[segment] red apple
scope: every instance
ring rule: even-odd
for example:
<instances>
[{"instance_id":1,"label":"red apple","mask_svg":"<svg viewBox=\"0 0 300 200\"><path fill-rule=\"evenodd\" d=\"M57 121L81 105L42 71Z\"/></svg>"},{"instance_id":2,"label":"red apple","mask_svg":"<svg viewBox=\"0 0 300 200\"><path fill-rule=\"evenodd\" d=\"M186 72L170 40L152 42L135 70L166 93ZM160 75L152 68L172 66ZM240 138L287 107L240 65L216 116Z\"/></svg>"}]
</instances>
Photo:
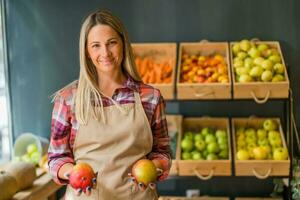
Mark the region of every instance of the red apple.
<instances>
[{"instance_id":1,"label":"red apple","mask_svg":"<svg viewBox=\"0 0 300 200\"><path fill-rule=\"evenodd\" d=\"M86 192L87 187L92 187L93 185L93 179L96 178L96 174L94 172L92 168L89 164L85 163L79 163L75 165L72 170L69 177L70 185L75 189L82 189L83 192Z\"/></svg>"}]
</instances>

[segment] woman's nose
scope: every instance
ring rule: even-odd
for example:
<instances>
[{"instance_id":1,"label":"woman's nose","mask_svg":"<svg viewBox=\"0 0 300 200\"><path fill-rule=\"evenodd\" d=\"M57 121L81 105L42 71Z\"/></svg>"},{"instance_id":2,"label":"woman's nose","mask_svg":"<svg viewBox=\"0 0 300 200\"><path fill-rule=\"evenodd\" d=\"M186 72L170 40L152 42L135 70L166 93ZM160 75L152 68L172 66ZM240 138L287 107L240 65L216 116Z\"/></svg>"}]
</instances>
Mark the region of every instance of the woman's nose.
<instances>
[{"instance_id":1,"label":"woman's nose","mask_svg":"<svg viewBox=\"0 0 300 200\"><path fill-rule=\"evenodd\" d=\"M110 51L108 47L106 46L104 46L101 50L100 54L101 54L102 57L106 57L110 55L111 52Z\"/></svg>"}]
</instances>

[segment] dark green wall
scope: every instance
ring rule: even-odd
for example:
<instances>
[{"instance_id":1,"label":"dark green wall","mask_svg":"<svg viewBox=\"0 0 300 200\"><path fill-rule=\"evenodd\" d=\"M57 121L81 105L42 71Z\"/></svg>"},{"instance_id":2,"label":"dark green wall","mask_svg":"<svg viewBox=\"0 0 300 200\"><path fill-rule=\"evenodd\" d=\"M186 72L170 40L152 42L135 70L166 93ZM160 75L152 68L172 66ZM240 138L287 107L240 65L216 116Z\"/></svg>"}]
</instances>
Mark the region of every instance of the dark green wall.
<instances>
[{"instance_id":1,"label":"dark green wall","mask_svg":"<svg viewBox=\"0 0 300 200\"><path fill-rule=\"evenodd\" d=\"M77 78L79 70L78 63L78 41L81 22L86 15L97 8L106 8L111 10L122 19L129 32L131 42L175 42L198 41L204 39L215 41L234 41L246 38L259 38L263 40L275 40L280 42L288 69L295 100L299 102L300 98L300 82L297 76L300 72L299 64L300 60L300 1L296 0L180 0L155 0L147 1L135 0L117 1L91 0L87 1L73 0L10 0L5 1L7 30L9 73L14 137L17 137L20 133L29 131L49 138L52 106L49 97L53 92L69 82ZM186 116L198 116L202 115L219 116L246 116L250 115L269 116L278 116L283 119L285 102L280 101L271 101L263 105L258 105L250 101L202 101L168 102L167 107L168 113L180 113ZM300 107L296 106L297 111L298 127L300 124ZM179 186L172 186L176 181L169 184L172 190ZM259 193L264 194L269 192L270 188L265 190ZM233 184L241 182L232 181L232 187L239 186ZM225 189L223 195L232 190Z\"/></svg>"}]
</instances>

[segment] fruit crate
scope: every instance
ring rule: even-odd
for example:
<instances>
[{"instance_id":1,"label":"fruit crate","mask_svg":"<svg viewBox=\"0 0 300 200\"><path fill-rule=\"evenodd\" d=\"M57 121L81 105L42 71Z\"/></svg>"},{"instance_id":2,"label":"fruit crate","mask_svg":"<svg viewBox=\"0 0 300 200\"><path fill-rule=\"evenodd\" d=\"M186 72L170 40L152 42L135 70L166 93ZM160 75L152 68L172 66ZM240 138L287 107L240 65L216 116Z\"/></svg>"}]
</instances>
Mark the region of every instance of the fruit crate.
<instances>
[{"instance_id":1,"label":"fruit crate","mask_svg":"<svg viewBox=\"0 0 300 200\"><path fill-rule=\"evenodd\" d=\"M200 179L205 180L211 179L214 176L231 176L231 150L230 127L228 118L221 118L199 117L196 118L184 118L182 128L183 130L181 135L179 135L179 139L177 147L178 147L177 161L179 170L179 176L196 176ZM182 160L181 158L182 154L181 149L181 142L185 131L198 131L205 127L207 127L226 130L227 135L228 159L212 160Z\"/></svg>"},{"instance_id":2,"label":"fruit crate","mask_svg":"<svg viewBox=\"0 0 300 200\"><path fill-rule=\"evenodd\" d=\"M253 197L238 197L234 199L237 200L284 200L281 198L267 198Z\"/></svg>"},{"instance_id":3,"label":"fruit crate","mask_svg":"<svg viewBox=\"0 0 300 200\"><path fill-rule=\"evenodd\" d=\"M231 79L230 70L229 63L230 65L229 58L229 46L227 42L198 42L196 43L180 43L178 60L177 85L177 98L180 99L231 99ZM192 55L208 56L216 54L220 54L224 57L227 67L226 69L228 78L228 82L224 83L216 82L191 83L187 83L181 82L182 66L183 54Z\"/></svg>"},{"instance_id":4,"label":"fruit crate","mask_svg":"<svg viewBox=\"0 0 300 200\"><path fill-rule=\"evenodd\" d=\"M154 87L159 89L165 99L169 100L174 98L176 65L176 56L177 48L176 43L133 43L132 45L133 51L135 58L139 58L143 59L144 64L140 65L146 66L142 69L145 69L155 65L156 63L156 68L162 69L166 63L171 67L172 71L167 73L151 69L150 68L148 72L144 73L149 75L149 74L157 72L158 73L151 76L156 78L168 74L169 78L167 83L150 83L150 80L145 82L153 86ZM140 69L138 65L137 63L137 68ZM140 73L142 71L138 70ZM148 60L144 59L147 58Z\"/></svg>"},{"instance_id":5,"label":"fruit crate","mask_svg":"<svg viewBox=\"0 0 300 200\"><path fill-rule=\"evenodd\" d=\"M253 117L249 118L232 118L232 130L233 146L234 156L235 176L254 176L259 179L263 179L267 178L271 176L289 176L290 164L290 160L289 155L287 160L273 160L269 159L265 160L237 160L237 151L236 133L237 127L252 127L257 129L262 127L263 121L267 119L267 118L262 118ZM284 136L284 135L279 118L268 118L273 120L277 122L278 126L278 131L280 134L283 148L287 148L286 142Z\"/></svg>"},{"instance_id":6,"label":"fruit crate","mask_svg":"<svg viewBox=\"0 0 300 200\"><path fill-rule=\"evenodd\" d=\"M285 66L284 73L285 80L278 82L251 82L243 83L237 82L233 67L233 45L238 42L230 42L230 51L231 69L233 84L233 99L254 99L258 103L264 103L270 98L288 98L289 92L289 85L290 85L287 71L283 56L279 42L275 41L255 41L254 44L266 44L273 48L277 49L279 53L282 63Z\"/></svg>"},{"instance_id":7,"label":"fruit crate","mask_svg":"<svg viewBox=\"0 0 300 200\"><path fill-rule=\"evenodd\" d=\"M205 196L197 197L188 197L172 196L161 196L160 195L159 200L229 200L229 198L225 197L209 197Z\"/></svg>"},{"instance_id":8,"label":"fruit crate","mask_svg":"<svg viewBox=\"0 0 300 200\"><path fill-rule=\"evenodd\" d=\"M166 115L166 120L167 118L169 137L170 135L171 141L172 159L172 163L171 168L169 174L171 176L177 176L178 174L178 169L177 158L179 153L179 149L177 148L179 135L181 135L182 117L181 115Z\"/></svg>"}]
</instances>

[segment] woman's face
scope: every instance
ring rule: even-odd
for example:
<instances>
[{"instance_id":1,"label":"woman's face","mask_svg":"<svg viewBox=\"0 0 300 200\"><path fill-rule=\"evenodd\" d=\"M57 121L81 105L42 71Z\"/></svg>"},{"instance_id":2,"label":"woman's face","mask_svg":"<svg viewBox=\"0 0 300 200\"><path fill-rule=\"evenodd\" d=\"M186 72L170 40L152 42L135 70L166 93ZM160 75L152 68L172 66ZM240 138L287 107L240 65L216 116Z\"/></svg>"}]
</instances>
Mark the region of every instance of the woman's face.
<instances>
[{"instance_id":1,"label":"woman's face","mask_svg":"<svg viewBox=\"0 0 300 200\"><path fill-rule=\"evenodd\" d=\"M87 40L87 50L89 58L91 59L97 70L98 74L101 73L113 72L121 70L121 65L123 58L123 43L121 38L117 32L112 28L110 26L106 25L99 24L91 28L90 32L88 33Z\"/></svg>"}]
</instances>

